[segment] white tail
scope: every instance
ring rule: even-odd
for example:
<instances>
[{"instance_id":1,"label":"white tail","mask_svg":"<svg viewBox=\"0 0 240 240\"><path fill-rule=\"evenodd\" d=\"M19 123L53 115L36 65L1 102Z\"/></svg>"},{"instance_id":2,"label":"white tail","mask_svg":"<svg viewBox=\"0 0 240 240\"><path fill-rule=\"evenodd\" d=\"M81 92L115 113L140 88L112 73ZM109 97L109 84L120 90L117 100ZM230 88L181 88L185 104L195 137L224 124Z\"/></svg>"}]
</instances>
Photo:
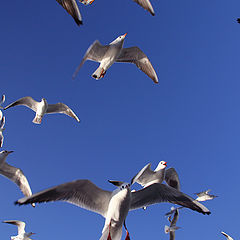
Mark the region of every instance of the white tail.
<instances>
[{"instance_id":1,"label":"white tail","mask_svg":"<svg viewBox=\"0 0 240 240\"><path fill-rule=\"evenodd\" d=\"M99 79L103 77L104 77L104 76L106 72L104 69L105 68L100 67L96 69L96 70L92 75L92 77L98 80Z\"/></svg>"},{"instance_id":2,"label":"white tail","mask_svg":"<svg viewBox=\"0 0 240 240\"><path fill-rule=\"evenodd\" d=\"M36 115L32 122L36 124L41 124L42 118L42 116Z\"/></svg>"}]
</instances>

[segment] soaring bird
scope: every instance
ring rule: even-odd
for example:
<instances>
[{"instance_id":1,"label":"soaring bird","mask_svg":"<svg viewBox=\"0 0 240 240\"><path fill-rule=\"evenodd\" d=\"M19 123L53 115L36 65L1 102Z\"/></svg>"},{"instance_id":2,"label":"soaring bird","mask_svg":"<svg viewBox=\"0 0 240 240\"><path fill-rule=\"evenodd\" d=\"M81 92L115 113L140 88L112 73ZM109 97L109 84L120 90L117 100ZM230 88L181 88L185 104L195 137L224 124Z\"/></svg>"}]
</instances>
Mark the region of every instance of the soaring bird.
<instances>
[{"instance_id":1,"label":"soaring bird","mask_svg":"<svg viewBox=\"0 0 240 240\"><path fill-rule=\"evenodd\" d=\"M31 232L27 233L25 231L25 224L26 226L25 222L17 220L6 220L2 222L5 223L16 225L18 228L18 234L17 236L13 236L12 235L11 240L31 240L30 237L31 236L36 233Z\"/></svg>"},{"instance_id":2,"label":"soaring bird","mask_svg":"<svg viewBox=\"0 0 240 240\"><path fill-rule=\"evenodd\" d=\"M58 113L62 113L67 115L73 118L77 121L80 122L79 118L76 115L68 106L63 103L52 104L48 104L46 99L44 98L42 98L41 102L36 101L31 97L28 96L26 97L21 98L5 107L4 110L8 109L8 108L20 105L23 105L31 109L36 113L35 117L32 122L38 124L40 124L44 115L45 114Z\"/></svg>"},{"instance_id":3,"label":"soaring bird","mask_svg":"<svg viewBox=\"0 0 240 240\"><path fill-rule=\"evenodd\" d=\"M97 40L89 47L82 60L73 75L73 78L75 78L78 72L86 60L90 60L101 63L100 64L96 71L92 75L92 77L98 80L104 76L107 70L111 67L113 63L118 62L134 63L137 67L150 77L155 83L158 83L158 78L154 69L150 61L146 55L137 47L123 48L123 44L127 33L120 36L113 41L108 45L103 45Z\"/></svg>"},{"instance_id":4,"label":"soaring bird","mask_svg":"<svg viewBox=\"0 0 240 240\"><path fill-rule=\"evenodd\" d=\"M14 167L6 163L6 159L9 154L13 152L14 151L7 151L5 150L0 152L0 174L4 176L12 181L17 184L24 195L28 197L32 195L32 192L27 179L23 173L21 169ZM32 206L35 207L35 205L36 204L32 203Z\"/></svg>"},{"instance_id":5,"label":"soaring bird","mask_svg":"<svg viewBox=\"0 0 240 240\"><path fill-rule=\"evenodd\" d=\"M179 210L177 209L175 209L173 218L171 220L171 216L170 215L168 219L170 223L170 227L165 225L165 233L168 234L169 232L170 236L170 240L175 240L175 230L179 229L180 228L176 226L176 223L179 217Z\"/></svg>"}]
</instances>

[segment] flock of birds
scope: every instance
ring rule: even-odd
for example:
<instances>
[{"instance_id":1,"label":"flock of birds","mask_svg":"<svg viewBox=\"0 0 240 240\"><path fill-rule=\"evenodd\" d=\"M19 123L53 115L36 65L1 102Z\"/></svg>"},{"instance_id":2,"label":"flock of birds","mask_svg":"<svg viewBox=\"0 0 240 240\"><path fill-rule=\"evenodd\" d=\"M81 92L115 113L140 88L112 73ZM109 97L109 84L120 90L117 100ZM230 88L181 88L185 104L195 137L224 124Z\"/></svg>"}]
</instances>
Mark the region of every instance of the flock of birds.
<instances>
[{"instance_id":1,"label":"flock of birds","mask_svg":"<svg viewBox=\"0 0 240 240\"><path fill-rule=\"evenodd\" d=\"M180 207L172 207L170 212L166 213L170 226L165 226L165 233L170 235L170 240L175 240L175 231L180 228L176 226L179 216L180 209L187 208L200 213L209 215L211 213L201 202L214 199L217 196L209 194L210 190L204 191L196 194L198 198L195 199L180 191L180 182L178 174L174 168L165 169L167 165L165 161L161 161L153 171L150 163L144 167L133 177L129 183L119 181L109 180L110 183L114 184L117 188L112 192L100 188L89 180L85 179L78 180L62 184L34 194L33 195L28 181L22 170L8 164L5 160L12 151L0 151L0 174L6 177L18 185L25 197L16 201L15 204L20 205L31 204L34 208L36 203L56 201L64 201L97 213L101 215L105 218L105 222L100 240L120 240L122 236L122 228L124 227L126 231L126 240L130 240L130 236L126 226L126 218L129 211L137 209L142 209L146 210L148 206L163 202L168 202L180 205ZM127 33L117 38L108 45L103 45L97 40L90 46L73 76L74 79L78 72L86 60L91 60L101 63L91 77L98 79L103 77L110 66L115 62L126 62L133 63L156 83L158 83L158 77L148 57L138 47L122 48ZM19 99L5 107L2 107L5 101L5 95L3 95L0 104L1 109L6 110L12 107L20 105L26 106L36 113L32 123L40 124L44 115L52 113L62 113L71 117L80 122L73 110L63 103L49 104L45 98L39 102L28 96ZM73 18L78 25L82 25L82 18L76 0L56 0ZM3 222L18 226L18 235L10 238L13 240L29 240L34 233L33 232L25 233L25 223L17 220L7 220ZM133 0L153 15L154 15L154 10L149 0ZM4 139L3 132L6 119L0 109L0 147L2 147ZM141 184L142 189L138 190L131 190L131 186L135 183ZM95 0L80 0L80 2L86 5L90 4ZM232 239L227 233L221 232L228 240ZM236 20L240 23L240 19Z\"/></svg>"}]
</instances>

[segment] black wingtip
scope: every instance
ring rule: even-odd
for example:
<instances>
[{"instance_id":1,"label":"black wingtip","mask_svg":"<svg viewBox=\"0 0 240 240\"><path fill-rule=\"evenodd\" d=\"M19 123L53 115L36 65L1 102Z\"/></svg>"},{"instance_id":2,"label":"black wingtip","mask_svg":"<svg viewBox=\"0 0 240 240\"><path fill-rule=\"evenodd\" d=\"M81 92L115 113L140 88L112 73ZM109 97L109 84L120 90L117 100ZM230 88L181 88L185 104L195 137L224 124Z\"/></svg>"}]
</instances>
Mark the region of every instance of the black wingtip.
<instances>
[{"instance_id":1,"label":"black wingtip","mask_svg":"<svg viewBox=\"0 0 240 240\"><path fill-rule=\"evenodd\" d=\"M240 23L240 18L237 18L237 22Z\"/></svg>"},{"instance_id":2,"label":"black wingtip","mask_svg":"<svg viewBox=\"0 0 240 240\"><path fill-rule=\"evenodd\" d=\"M20 207L20 204L17 200L16 202L15 200L14 205L19 205Z\"/></svg>"},{"instance_id":3,"label":"black wingtip","mask_svg":"<svg viewBox=\"0 0 240 240\"><path fill-rule=\"evenodd\" d=\"M75 23L76 22L78 26L83 25L83 21L78 19L75 19Z\"/></svg>"}]
</instances>

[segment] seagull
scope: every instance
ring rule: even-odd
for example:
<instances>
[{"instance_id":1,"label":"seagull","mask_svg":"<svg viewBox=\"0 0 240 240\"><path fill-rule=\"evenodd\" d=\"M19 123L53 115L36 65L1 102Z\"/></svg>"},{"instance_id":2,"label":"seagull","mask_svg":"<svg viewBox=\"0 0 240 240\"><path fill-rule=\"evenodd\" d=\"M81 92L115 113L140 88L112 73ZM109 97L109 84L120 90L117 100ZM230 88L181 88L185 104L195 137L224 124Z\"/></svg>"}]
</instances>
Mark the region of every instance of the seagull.
<instances>
[{"instance_id":1,"label":"seagull","mask_svg":"<svg viewBox=\"0 0 240 240\"><path fill-rule=\"evenodd\" d=\"M127 232L127 236L126 239L129 239L129 234L125 224L125 220L127 216L130 207L131 201L131 195L130 186L135 182L135 178L131 179L131 184L125 182L109 180L110 184L111 183L118 187L112 192L101 189L94 184L89 180L84 179L82 180L78 180L60 185L43 191L35 194L31 198L27 197L19 200L15 203L20 205L25 204L37 202L39 203L43 202L56 201L60 200L69 202L78 206L97 213L101 215L105 218L105 222L100 240L120 240L122 235L122 226L124 226Z\"/></svg>"},{"instance_id":2,"label":"seagull","mask_svg":"<svg viewBox=\"0 0 240 240\"><path fill-rule=\"evenodd\" d=\"M32 192L27 179L23 173L21 169L14 167L6 163L6 159L9 154L13 152L14 151L7 151L5 150L0 152L0 174L4 176L12 181L17 184L24 195L28 197L32 195ZM32 206L35 207L35 205L33 202Z\"/></svg>"},{"instance_id":3,"label":"seagull","mask_svg":"<svg viewBox=\"0 0 240 240\"><path fill-rule=\"evenodd\" d=\"M31 236L36 233L31 232L27 233L25 231L25 224L26 226L25 222L17 220L7 220L2 222L5 223L16 225L18 228L18 235L16 236L11 237L11 240L31 240L30 237Z\"/></svg>"},{"instance_id":4,"label":"seagull","mask_svg":"<svg viewBox=\"0 0 240 240\"><path fill-rule=\"evenodd\" d=\"M221 233L228 239L226 240L233 240L233 238L229 236L229 235L222 231Z\"/></svg>"},{"instance_id":5,"label":"seagull","mask_svg":"<svg viewBox=\"0 0 240 240\"><path fill-rule=\"evenodd\" d=\"M2 149L4 137L3 135L3 131L6 129L4 128L5 122L5 116L3 116L0 122L0 146Z\"/></svg>"},{"instance_id":6,"label":"seagull","mask_svg":"<svg viewBox=\"0 0 240 240\"><path fill-rule=\"evenodd\" d=\"M174 214L177 209L178 211L183 208L185 207L181 206L180 207L176 207L175 209L175 207L171 207L171 210L165 214L165 216L169 216L173 214L173 212Z\"/></svg>"},{"instance_id":7,"label":"seagull","mask_svg":"<svg viewBox=\"0 0 240 240\"><path fill-rule=\"evenodd\" d=\"M134 0L134 2L135 2L145 9L146 10L151 13L152 16L156 15L155 14L152 6L150 1L148 0Z\"/></svg>"},{"instance_id":8,"label":"seagull","mask_svg":"<svg viewBox=\"0 0 240 240\"><path fill-rule=\"evenodd\" d=\"M170 223L170 227L166 225L165 226L165 232L166 234L170 233L170 240L174 240L175 238L175 230L179 229L180 228L176 226L176 222L177 222L179 216L179 212L178 209L175 209L174 215L172 220L171 217L171 215L168 219Z\"/></svg>"},{"instance_id":9,"label":"seagull","mask_svg":"<svg viewBox=\"0 0 240 240\"><path fill-rule=\"evenodd\" d=\"M78 6L76 2L76 0L57 0L58 3L71 15L78 26L82 24L82 19Z\"/></svg>"},{"instance_id":10,"label":"seagull","mask_svg":"<svg viewBox=\"0 0 240 240\"><path fill-rule=\"evenodd\" d=\"M195 199L200 202L201 201L211 200L219 196L212 195L208 193L212 190L209 189L207 190L199 193L195 193L198 197Z\"/></svg>"},{"instance_id":11,"label":"seagull","mask_svg":"<svg viewBox=\"0 0 240 240\"><path fill-rule=\"evenodd\" d=\"M175 169L174 168L170 168L166 170L165 169L167 165L168 164L164 161L160 161L158 165L154 171L152 170L151 169L151 163L147 164L140 172L142 172L142 173L136 180L136 182L144 187L146 187L154 183L161 183L165 180L168 185L180 191L180 183L178 175Z\"/></svg>"},{"instance_id":12,"label":"seagull","mask_svg":"<svg viewBox=\"0 0 240 240\"><path fill-rule=\"evenodd\" d=\"M62 113L67 115L73 118L77 121L80 122L79 118L76 115L68 106L62 103L52 104L48 104L46 99L44 98L41 99L41 102L38 102L33 99L34 98L27 96L29 97L25 97L21 98L5 107L4 110L8 109L8 108L20 105L23 105L31 109L36 112L36 113L35 117L32 122L38 124L40 124L44 115L44 114L57 113Z\"/></svg>"},{"instance_id":13,"label":"seagull","mask_svg":"<svg viewBox=\"0 0 240 240\"><path fill-rule=\"evenodd\" d=\"M142 174L136 180L136 182L144 187L146 187L154 183L162 183L164 179L165 173L165 169L167 165L168 164L164 161L160 161L158 165L154 171L152 170L151 169L151 163L147 164L141 171L142 171Z\"/></svg>"},{"instance_id":14,"label":"seagull","mask_svg":"<svg viewBox=\"0 0 240 240\"><path fill-rule=\"evenodd\" d=\"M103 45L97 40L89 47L83 58L81 62L74 73L72 77L75 78L78 72L86 60L90 60L101 63L100 64L96 71L92 75L93 78L97 79L103 78L106 72L111 66L115 62L124 62L133 63L141 70L146 74L156 83L158 83L158 78L154 69L150 61L146 55L137 47L123 48L123 44L127 33L120 36L113 41L108 45Z\"/></svg>"}]
</instances>

